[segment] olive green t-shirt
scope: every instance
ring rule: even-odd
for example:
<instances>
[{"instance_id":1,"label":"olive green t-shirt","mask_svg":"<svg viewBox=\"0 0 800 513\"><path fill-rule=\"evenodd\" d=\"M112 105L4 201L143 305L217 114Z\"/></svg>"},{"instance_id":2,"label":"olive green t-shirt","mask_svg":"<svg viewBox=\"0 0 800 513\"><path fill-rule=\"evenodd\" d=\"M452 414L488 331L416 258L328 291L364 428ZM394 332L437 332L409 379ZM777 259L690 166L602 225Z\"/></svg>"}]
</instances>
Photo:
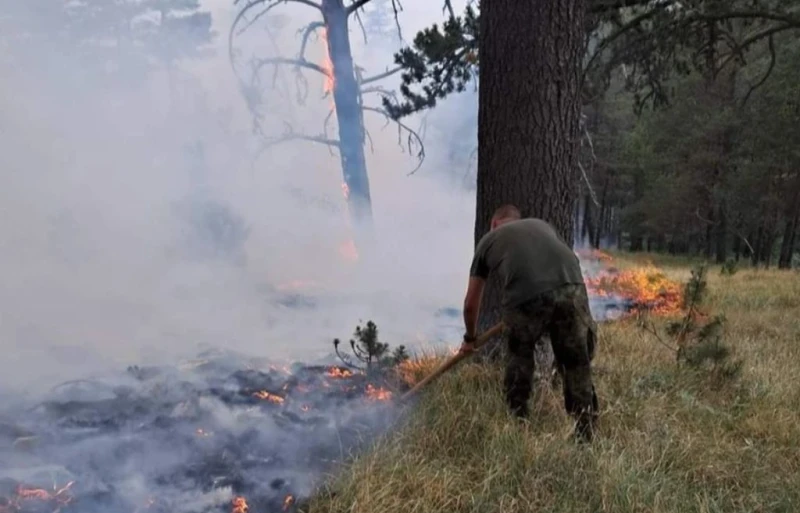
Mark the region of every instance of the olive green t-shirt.
<instances>
[{"instance_id":1,"label":"olive green t-shirt","mask_svg":"<svg viewBox=\"0 0 800 513\"><path fill-rule=\"evenodd\" d=\"M542 293L550 291L567 284L583 284L584 282L578 258L569 246L565 244L554 229L545 221L533 218L526 218L507 223L484 235L477 245L469 276L487 279L491 272L497 272L503 289L503 307L514 307Z\"/></svg>"}]
</instances>

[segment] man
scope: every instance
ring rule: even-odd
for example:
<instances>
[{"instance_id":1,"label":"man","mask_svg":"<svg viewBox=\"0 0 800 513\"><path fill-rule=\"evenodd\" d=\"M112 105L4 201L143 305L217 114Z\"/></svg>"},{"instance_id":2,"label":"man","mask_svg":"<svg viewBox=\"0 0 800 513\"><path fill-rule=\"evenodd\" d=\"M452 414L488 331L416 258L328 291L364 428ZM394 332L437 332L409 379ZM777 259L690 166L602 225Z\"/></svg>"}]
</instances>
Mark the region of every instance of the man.
<instances>
[{"instance_id":1,"label":"man","mask_svg":"<svg viewBox=\"0 0 800 513\"><path fill-rule=\"evenodd\" d=\"M534 370L534 347L544 334L549 334L557 364L562 371L565 408L577 421L575 434L582 440L591 441L597 406L591 374L591 366L596 340L596 325L591 316L586 289L577 256L548 223L535 218L522 219L519 211L513 204L498 208L491 219L491 230L478 242L472 264L464 307L465 335L461 350L465 352L473 351L484 284L491 272L497 272L503 293L502 310L506 332L509 356L504 383L507 403L513 414L521 418L527 417Z\"/></svg>"}]
</instances>

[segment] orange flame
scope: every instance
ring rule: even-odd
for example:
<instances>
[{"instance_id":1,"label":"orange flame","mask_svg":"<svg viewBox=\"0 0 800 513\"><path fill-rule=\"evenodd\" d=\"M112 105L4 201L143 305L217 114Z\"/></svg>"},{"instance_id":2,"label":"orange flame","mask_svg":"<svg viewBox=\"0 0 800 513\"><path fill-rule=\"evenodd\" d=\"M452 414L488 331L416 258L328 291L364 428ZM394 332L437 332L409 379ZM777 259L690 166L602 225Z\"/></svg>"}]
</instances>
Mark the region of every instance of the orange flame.
<instances>
[{"instance_id":1,"label":"orange flame","mask_svg":"<svg viewBox=\"0 0 800 513\"><path fill-rule=\"evenodd\" d=\"M294 496L290 494L285 497L283 504L283 511L287 511L291 506L294 502Z\"/></svg>"},{"instance_id":2,"label":"orange flame","mask_svg":"<svg viewBox=\"0 0 800 513\"><path fill-rule=\"evenodd\" d=\"M377 388L370 384L368 384L366 388L366 394L369 399L374 400L383 401L391 399L393 393L381 387Z\"/></svg>"},{"instance_id":3,"label":"orange flame","mask_svg":"<svg viewBox=\"0 0 800 513\"><path fill-rule=\"evenodd\" d=\"M683 292L680 284L669 279L657 268L651 265L647 265L643 267L616 271L606 271L596 277L586 279L587 288L591 295L603 297L614 295L620 296L634 302L634 311L644 309L656 314L667 315L679 312L681 308Z\"/></svg>"},{"instance_id":4,"label":"orange flame","mask_svg":"<svg viewBox=\"0 0 800 513\"><path fill-rule=\"evenodd\" d=\"M259 398L257 399L266 400L278 404L282 404L285 400L283 397L270 393L266 391L262 390L254 393L253 396Z\"/></svg>"},{"instance_id":5,"label":"orange flame","mask_svg":"<svg viewBox=\"0 0 800 513\"><path fill-rule=\"evenodd\" d=\"M330 54L330 50L328 42L327 29L322 27L321 33L322 37L323 49L324 55L321 67L325 73L325 80L323 90L326 96L333 92L335 83L333 65Z\"/></svg>"},{"instance_id":6,"label":"orange flame","mask_svg":"<svg viewBox=\"0 0 800 513\"><path fill-rule=\"evenodd\" d=\"M243 497L235 497L232 502L232 513L246 513L249 511L249 507L245 498Z\"/></svg>"},{"instance_id":7,"label":"orange flame","mask_svg":"<svg viewBox=\"0 0 800 513\"><path fill-rule=\"evenodd\" d=\"M351 370L335 367L331 367L327 372L327 376L334 378L348 378L353 376L354 374Z\"/></svg>"},{"instance_id":8,"label":"orange flame","mask_svg":"<svg viewBox=\"0 0 800 513\"><path fill-rule=\"evenodd\" d=\"M0 504L0 512L4 513L9 512L17 512L25 509L24 503L30 501L39 501L52 503L53 513L59 512L65 506L72 502L73 498L68 492L75 482L71 481L61 488L54 487L52 492L39 488L30 488L19 485L16 490L16 495L10 499L5 501L5 504Z\"/></svg>"}]
</instances>

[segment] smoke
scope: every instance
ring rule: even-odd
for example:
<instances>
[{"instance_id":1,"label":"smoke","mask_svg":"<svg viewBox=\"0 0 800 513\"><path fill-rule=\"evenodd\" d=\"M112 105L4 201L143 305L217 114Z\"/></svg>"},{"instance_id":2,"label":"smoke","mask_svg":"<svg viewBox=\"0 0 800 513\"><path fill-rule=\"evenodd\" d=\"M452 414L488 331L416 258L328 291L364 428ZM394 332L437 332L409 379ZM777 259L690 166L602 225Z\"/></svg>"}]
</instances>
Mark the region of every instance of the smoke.
<instances>
[{"instance_id":1,"label":"smoke","mask_svg":"<svg viewBox=\"0 0 800 513\"><path fill-rule=\"evenodd\" d=\"M3 2L0 101L0 269L4 275L0 295L0 392L42 392L62 380L112 372L128 365L178 360L215 347L262 357L309 360L330 352L333 337L349 337L358 321L375 320L385 342L415 346L452 336L438 310L460 303L472 246L474 199L462 182L468 155L452 155L475 106L431 112L425 120L426 161L414 176L407 176L417 162L397 144L397 131L377 115L366 116L372 143L367 154L377 238L356 265L340 251L351 237L341 186L340 160L323 146L302 142L285 143L260 154L250 115L227 60L227 32L236 11L229 1L207 0L201 7L211 13L213 40L209 57L175 59L194 48L203 19L196 18L191 29L141 48L114 31L121 20L95 18L60 24L61 1L34 9L26 2ZM322 79L309 73L307 104L289 108L282 93L297 87L291 67L266 92L271 114L260 121L264 131L280 135L287 120L307 133L319 134L331 100L321 98ZM304 5L288 3L273 10L270 36L255 24L247 41L263 55L296 55L300 41L296 30L312 19ZM354 21L350 38L358 64L376 74L391 66L391 54L400 44L391 34L364 42ZM406 2L400 20L405 38L441 16L441 6L426 2ZM157 37L156 14L127 24ZM311 41L310 55L319 56L320 42ZM96 2L72 2L66 6L102 6ZM375 0L376 7L392 10L387 0ZM406 121L419 128L423 116ZM396 88L397 77L385 84Z\"/></svg>"}]
</instances>

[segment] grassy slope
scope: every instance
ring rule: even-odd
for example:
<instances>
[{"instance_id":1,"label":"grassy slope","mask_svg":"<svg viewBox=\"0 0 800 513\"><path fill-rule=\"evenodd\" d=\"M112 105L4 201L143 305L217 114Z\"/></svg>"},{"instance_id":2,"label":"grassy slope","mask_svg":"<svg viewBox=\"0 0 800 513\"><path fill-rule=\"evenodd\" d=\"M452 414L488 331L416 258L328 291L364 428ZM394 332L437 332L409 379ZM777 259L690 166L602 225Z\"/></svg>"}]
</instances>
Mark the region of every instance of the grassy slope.
<instances>
[{"instance_id":1,"label":"grassy slope","mask_svg":"<svg viewBox=\"0 0 800 513\"><path fill-rule=\"evenodd\" d=\"M500 388L502 370L466 364L431 386L399 431L378 442L374 448L339 473L307 507L312 512L410 513L415 512L723 512L788 512L800 509L800 273L771 271L741 271L733 277L720 277L718 269L709 270L710 306L728 318L725 340L745 362L742 376L727 381L703 372L677 369L673 354L628 322L601 325L595 376L602 407L601 432L592 448L578 448L567 440L571 427L558 392L543 387L535 398L535 421L523 427L510 421L503 406ZM666 270L685 280L690 270L679 262L664 262Z\"/></svg>"}]
</instances>

